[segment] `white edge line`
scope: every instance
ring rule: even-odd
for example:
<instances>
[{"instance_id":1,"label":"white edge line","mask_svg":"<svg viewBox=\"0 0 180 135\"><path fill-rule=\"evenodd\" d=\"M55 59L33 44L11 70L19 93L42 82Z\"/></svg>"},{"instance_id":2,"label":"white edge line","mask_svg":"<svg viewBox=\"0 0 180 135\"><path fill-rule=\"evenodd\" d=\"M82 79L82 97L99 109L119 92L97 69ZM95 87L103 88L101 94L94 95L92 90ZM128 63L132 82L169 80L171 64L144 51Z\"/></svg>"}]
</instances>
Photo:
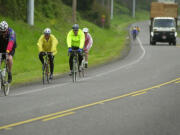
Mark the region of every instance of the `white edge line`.
<instances>
[{"instance_id":1,"label":"white edge line","mask_svg":"<svg viewBox=\"0 0 180 135\"><path fill-rule=\"evenodd\" d=\"M46 89L49 89L59 87L64 86L70 83L62 83L64 84L59 84L52 86L42 88L36 89L29 91L19 93L11 95L12 96L18 96L28 94L42 91Z\"/></svg>"}]
</instances>

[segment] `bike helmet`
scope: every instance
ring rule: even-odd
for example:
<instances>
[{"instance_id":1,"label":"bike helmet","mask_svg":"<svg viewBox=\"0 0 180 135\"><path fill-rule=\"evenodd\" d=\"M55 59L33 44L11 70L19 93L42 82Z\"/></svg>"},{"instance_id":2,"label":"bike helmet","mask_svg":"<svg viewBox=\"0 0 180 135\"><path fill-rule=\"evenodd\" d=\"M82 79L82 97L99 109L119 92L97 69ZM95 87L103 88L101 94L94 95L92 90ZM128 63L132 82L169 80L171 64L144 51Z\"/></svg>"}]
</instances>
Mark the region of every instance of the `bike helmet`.
<instances>
[{"instance_id":1,"label":"bike helmet","mask_svg":"<svg viewBox=\"0 0 180 135\"><path fill-rule=\"evenodd\" d=\"M44 34L51 34L51 29L50 28L46 28L44 31Z\"/></svg>"},{"instance_id":2,"label":"bike helmet","mask_svg":"<svg viewBox=\"0 0 180 135\"><path fill-rule=\"evenodd\" d=\"M72 28L74 30L78 30L79 29L79 25L78 24L74 24Z\"/></svg>"},{"instance_id":3,"label":"bike helmet","mask_svg":"<svg viewBox=\"0 0 180 135\"><path fill-rule=\"evenodd\" d=\"M83 32L89 33L87 32L89 31L88 28L83 28Z\"/></svg>"},{"instance_id":4,"label":"bike helmet","mask_svg":"<svg viewBox=\"0 0 180 135\"><path fill-rule=\"evenodd\" d=\"M6 21L2 21L0 24L0 31L6 31L8 29L8 25Z\"/></svg>"}]
</instances>

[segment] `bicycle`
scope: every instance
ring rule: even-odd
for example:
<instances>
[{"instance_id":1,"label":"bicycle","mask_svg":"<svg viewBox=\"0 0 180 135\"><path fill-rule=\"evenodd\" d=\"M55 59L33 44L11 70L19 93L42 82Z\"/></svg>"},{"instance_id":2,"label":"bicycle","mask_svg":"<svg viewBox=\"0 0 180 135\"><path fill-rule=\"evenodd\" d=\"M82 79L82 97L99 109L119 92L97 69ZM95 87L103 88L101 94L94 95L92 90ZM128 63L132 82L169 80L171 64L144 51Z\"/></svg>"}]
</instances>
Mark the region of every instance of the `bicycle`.
<instances>
[{"instance_id":1,"label":"bicycle","mask_svg":"<svg viewBox=\"0 0 180 135\"><path fill-rule=\"evenodd\" d=\"M75 57L73 57L73 62L72 75L71 75L72 77L72 81L75 82L77 81L77 74L79 71L79 76L81 76L80 73L81 75L81 71L79 70L81 70L79 66L78 55L79 54L78 50L72 50L71 54ZM84 75L84 70L83 73ZM69 54L68 53L68 55L69 55Z\"/></svg>"},{"instance_id":2,"label":"bicycle","mask_svg":"<svg viewBox=\"0 0 180 135\"><path fill-rule=\"evenodd\" d=\"M72 50L71 54L72 53L74 55L73 60L73 65L72 74L72 78L73 82L76 82L77 80L77 74L79 65L78 67L79 63L78 65L78 50Z\"/></svg>"},{"instance_id":3,"label":"bicycle","mask_svg":"<svg viewBox=\"0 0 180 135\"><path fill-rule=\"evenodd\" d=\"M8 68L7 64L8 60L8 54L6 53L0 53L0 89L3 90L5 96L7 96L9 94L10 88L10 84L8 82Z\"/></svg>"},{"instance_id":4,"label":"bicycle","mask_svg":"<svg viewBox=\"0 0 180 135\"><path fill-rule=\"evenodd\" d=\"M50 78L49 80L50 75L50 71L49 62L50 64L49 60L48 55L52 55L53 54L49 52L45 52L44 58L45 56L44 62L42 74L43 74L42 77L43 84L45 84L47 80L47 83L50 83Z\"/></svg>"}]
</instances>

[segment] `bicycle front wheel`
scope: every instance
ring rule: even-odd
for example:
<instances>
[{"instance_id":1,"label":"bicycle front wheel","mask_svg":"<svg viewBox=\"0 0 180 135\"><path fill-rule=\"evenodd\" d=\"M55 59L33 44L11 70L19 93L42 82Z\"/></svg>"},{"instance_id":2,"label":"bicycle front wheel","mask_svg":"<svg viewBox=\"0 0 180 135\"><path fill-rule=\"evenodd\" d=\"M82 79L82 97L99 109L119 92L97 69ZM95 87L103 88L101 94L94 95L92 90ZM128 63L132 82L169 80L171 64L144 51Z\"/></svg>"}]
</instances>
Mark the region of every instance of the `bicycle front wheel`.
<instances>
[{"instance_id":1,"label":"bicycle front wheel","mask_svg":"<svg viewBox=\"0 0 180 135\"><path fill-rule=\"evenodd\" d=\"M8 82L8 74L7 71L4 77L1 77L1 87L4 92L4 95L7 96L8 96L10 89L10 84Z\"/></svg>"},{"instance_id":2,"label":"bicycle front wheel","mask_svg":"<svg viewBox=\"0 0 180 135\"><path fill-rule=\"evenodd\" d=\"M8 83L6 83L2 85L2 88L4 92L5 97L6 96L8 96L10 89L10 84Z\"/></svg>"},{"instance_id":3,"label":"bicycle front wheel","mask_svg":"<svg viewBox=\"0 0 180 135\"><path fill-rule=\"evenodd\" d=\"M73 67L72 78L73 82L76 82L77 78L77 74L78 66L76 61L74 59L73 63Z\"/></svg>"},{"instance_id":4,"label":"bicycle front wheel","mask_svg":"<svg viewBox=\"0 0 180 135\"><path fill-rule=\"evenodd\" d=\"M43 79L43 84L47 83L45 82L49 83L49 69L48 64L45 64L44 67L43 72L43 76L42 81Z\"/></svg>"},{"instance_id":5,"label":"bicycle front wheel","mask_svg":"<svg viewBox=\"0 0 180 135\"><path fill-rule=\"evenodd\" d=\"M47 63L46 68L46 75L45 73L46 77L47 83L49 83L49 65Z\"/></svg>"},{"instance_id":6,"label":"bicycle front wheel","mask_svg":"<svg viewBox=\"0 0 180 135\"><path fill-rule=\"evenodd\" d=\"M2 88L3 80L1 72L0 75L0 91L4 90Z\"/></svg>"},{"instance_id":7,"label":"bicycle front wheel","mask_svg":"<svg viewBox=\"0 0 180 135\"><path fill-rule=\"evenodd\" d=\"M82 67L81 69L82 77L86 76L85 75L85 58L84 56L81 66L82 64L81 68Z\"/></svg>"},{"instance_id":8,"label":"bicycle front wheel","mask_svg":"<svg viewBox=\"0 0 180 135\"><path fill-rule=\"evenodd\" d=\"M42 77L43 84L45 84L45 68L43 68ZM44 65L44 67L45 67L45 66Z\"/></svg>"}]
</instances>

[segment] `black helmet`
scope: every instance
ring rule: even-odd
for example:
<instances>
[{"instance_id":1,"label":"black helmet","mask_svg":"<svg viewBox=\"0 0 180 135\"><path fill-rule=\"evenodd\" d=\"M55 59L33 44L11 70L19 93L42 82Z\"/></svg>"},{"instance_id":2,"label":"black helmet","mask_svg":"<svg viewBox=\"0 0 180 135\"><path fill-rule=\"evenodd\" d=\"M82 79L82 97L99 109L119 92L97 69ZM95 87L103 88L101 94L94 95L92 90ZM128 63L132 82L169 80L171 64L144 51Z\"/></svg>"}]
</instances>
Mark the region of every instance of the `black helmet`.
<instances>
[{"instance_id":1,"label":"black helmet","mask_svg":"<svg viewBox=\"0 0 180 135\"><path fill-rule=\"evenodd\" d=\"M79 29L79 25L78 24L74 24L72 28L74 30L78 30Z\"/></svg>"}]
</instances>

